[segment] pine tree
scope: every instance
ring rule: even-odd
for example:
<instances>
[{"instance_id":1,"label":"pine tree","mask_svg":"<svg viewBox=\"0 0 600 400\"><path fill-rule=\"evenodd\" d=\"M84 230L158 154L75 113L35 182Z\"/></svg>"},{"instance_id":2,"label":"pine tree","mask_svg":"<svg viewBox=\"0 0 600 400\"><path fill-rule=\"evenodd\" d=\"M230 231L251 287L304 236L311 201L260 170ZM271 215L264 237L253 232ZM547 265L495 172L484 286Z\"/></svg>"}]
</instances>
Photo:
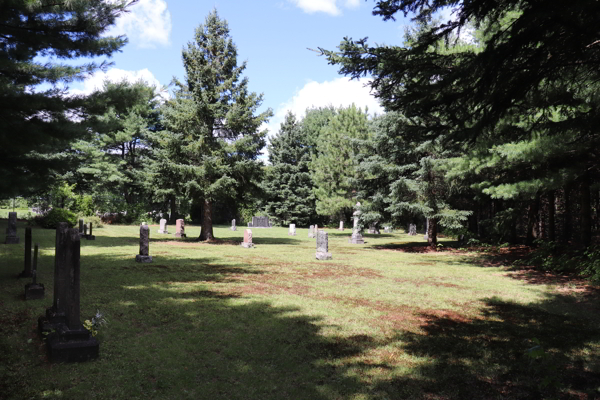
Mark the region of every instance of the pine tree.
<instances>
[{"instance_id":1,"label":"pine tree","mask_svg":"<svg viewBox=\"0 0 600 400\"><path fill-rule=\"evenodd\" d=\"M54 1L39 0L33 1L7 0L0 3L0 35L2 39L0 46L1 59L0 80L0 173L3 177L0 188L3 197L47 187L55 173L63 173L73 167L66 154L71 142L83 135L86 129L72 116L80 116L85 104L82 97L68 96L61 85L66 85L75 80L82 79L100 68L106 68L108 64L89 63L80 65L65 64L60 61L86 57L109 56L127 43L125 37L109 37L103 36L119 15L124 12L127 5L125 1L92 0ZM50 84L50 89L39 89L40 84Z\"/></svg>"},{"instance_id":2,"label":"pine tree","mask_svg":"<svg viewBox=\"0 0 600 400\"><path fill-rule=\"evenodd\" d=\"M164 135L172 135L180 141L179 157L172 160L170 170L178 172L178 184L182 186L182 192L191 199L201 199L203 203L203 220L199 240L213 240L212 209L214 202L223 199L240 197L245 190L256 191L262 171L261 163L256 160L265 144L266 131L259 131L259 127L273 114L271 110L256 114L263 96L248 92L248 79L241 76L247 64L237 65L237 49L230 36L228 24L214 10L196 30L194 41L189 43L182 53L186 74L184 82L176 81L176 98L163 109L164 123L167 130Z\"/></svg>"},{"instance_id":3,"label":"pine tree","mask_svg":"<svg viewBox=\"0 0 600 400\"><path fill-rule=\"evenodd\" d=\"M263 183L266 199L266 212L277 223L284 225L294 223L299 226L307 226L316 217L315 206L315 199L309 166L311 161L311 153L310 140L292 113L288 113L276 136L272 138L269 147L269 160L272 165L267 169Z\"/></svg>"}]
</instances>

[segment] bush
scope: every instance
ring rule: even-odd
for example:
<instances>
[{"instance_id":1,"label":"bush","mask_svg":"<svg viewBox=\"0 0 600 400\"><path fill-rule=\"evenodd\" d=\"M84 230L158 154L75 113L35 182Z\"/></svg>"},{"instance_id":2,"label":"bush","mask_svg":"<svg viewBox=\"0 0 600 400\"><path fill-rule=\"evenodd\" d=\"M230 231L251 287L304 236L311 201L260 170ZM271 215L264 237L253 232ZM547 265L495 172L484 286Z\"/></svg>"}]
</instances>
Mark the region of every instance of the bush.
<instances>
[{"instance_id":1,"label":"bush","mask_svg":"<svg viewBox=\"0 0 600 400\"><path fill-rule=\"evenodd\" d=\"M74 227L77 223L77 215L71 211L59 208L52 208L46 215L39 217L39 223L43 228L52 229L56 229L60 222L67 222L70 227Z\"/></svg>"},{"instance_id":2,"label":"bush","mask_svg":"<svg viewBox=\"0 0 600 400\"><path fill-rule=\"evenodd\" d=\"M84 219L85 223L87 224L92 223L94 229L99 228L103 228L104 224L101 218L100 217L95 215L91 216L81 215L81 214L76 218L80 219Z\"/></svg>"}]
</instances>

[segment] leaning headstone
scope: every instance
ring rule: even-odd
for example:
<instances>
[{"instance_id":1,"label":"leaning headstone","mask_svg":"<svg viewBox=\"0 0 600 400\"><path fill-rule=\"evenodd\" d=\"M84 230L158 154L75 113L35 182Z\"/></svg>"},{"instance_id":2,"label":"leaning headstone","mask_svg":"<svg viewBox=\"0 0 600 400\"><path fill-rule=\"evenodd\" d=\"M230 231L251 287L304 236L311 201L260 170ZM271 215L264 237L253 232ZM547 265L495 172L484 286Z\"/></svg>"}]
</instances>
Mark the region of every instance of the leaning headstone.
<instances>
[{"instance_id":1,"label":"leaning headstone","mask_svg":"<svg viewBox=\"0 0 600 400\"><path fill-rule=\"evenodd\" d=\"M332 259L332 255L328 251L328 234L322 230L318 230L317 233L317 244L316 259L321 260L328 260Z\"/></svg>"},{"instance_id":2,"label":"leaning headstone","mask_svg":"<svg viewBox=\"0 0 600 400\"><path fill-rule=\"evenodd\" d=\"M343 231L344 231L344 222L342 221L340 221L338 230Z\"/></svg>"},{"instance_id":3,"label":"leaning headstone","mask_svg":"<svg viewBox=\"0 0 600 400\"><path fill-rule=\"evenodd\" d=\"M356 210L353 214L354 223L353 224L353 231L352 235L349 239L349 243L354 244L363 244L365 243L359 228L359 218L361 213L360 208L361 205L359 201L355 206Z\"/></svg>"},{"instance_id":4,"label":"leaning headstone","mask_svg":"<svg viewBox=\"0 0 600 400\"><path fill-rule=\"evenodd\" d=\"M43 284L37 283L37 269L38 251L39 247L37 242L34 247L33 263L32 270L32 283L25 284L25 300L29 300L40 299L44 298L45 294L45 288Z\"/></svg>"},{"instance_id":5,"label":"leaning headstone","mask_svg":"<svg viewBox=\"0 0 600 400\"><path fill-rule=\"evenodd\" d=\"M17 228L16 224L17 218L17 213L15 212L9 212L8 221L8 226L6 230L6 235L5 244L18 244L19 242L19 238L17 235Z\"/></svg>"},{"instance_id":6,"label":"leaning headstone","mask_svg":"<svg viewBox=\"0 0 600 400\"><path fill-rule=\"evenodd\" d=\"M32 246L32 231L31 227L25 227L25 242L24 265L24 269L19 275L19 277L23 277L25 278L32 277L32 261L31 257L32 249L31 244Z\"/></svg>"},{"instance_id":7,"label":"leaning headstone","mask_svg":"<svg viewBox=\"0 0 600 400\"><path fill-rule=\"evenodd\" d=\"M271 226L268 216L253 216L252 219L252 227L255 228L270 228Z\"/></svg>"},{"instance_id":8,"label":"leaning headstone","mask_svg":"<svg viewBox=\"0 0 600 400\"><path fill-rule=\"evenodd\" d=\"M236 225L236 221L237 220L233 219L231 224L232 224L230 229L233 231L236 231L237 229Z\"/></svg>"},{"instance_id":9,"label":"leaning headstone","mask_svg":"<svg viewBox=\"0 0 600 400\"><path fill-rule=\"evenodd\" d=\"M410 224L409 226L409 230L408 235L412 236L416 236L417 234L417 228L415 224Z\"/></svg>"},{"instance_id":10,"label":"leaning headstone","mask_svg":"<svg viewBox=\"0 0 600 400\"><path fill-rule=\"evenodd\" d=\"M89 232L86 236L86 239L89 240L95 240L95 236L93 235L92 228L92 222L90 222L89 225Z\"/></svg>"},{"instance_id":11,"label":"leaning headstone","mask_svg":"<svg viewBox=\"0 0 600 400\"><path fill-rule=\"evenodd\" d=\"M145 263L152 263L152 256L149 255L149 229L148 225L141 225L140 228L140 239L139 254L135 257L136 262Z\"/></svg>"},{"instance_id":12,"label":"leaning headstone","mask_svg":"<svg viewBox=\"0 0 600 400\"><path fill-rule=\"evenodd\" d=\"M310 225L308 233L308 237L310 238L314 238L315 236L315 232L314 227L315 229L314 225Z\"/></svg>"},{"instance_id":13,"label":"leaning headstone","mask_svg":"<svg viewBox=\"0 0 600 400\"><path fill-rule=\"evenodd\" d=\"M250 229L246 229L244 232L244 240L241 244L241 246L247 248L251 248L253 247L252 236L252 232Z\"/></svg>"},{"instance_id":14,"label":"leaning headstone","mask_svg":"<svg viewBox=\"0 0 600 400\"><path fill-rule=\"evenodd\" d=\"M159 234L168 234L167 221L167 220L163 218L163 219L160 220L160 227L158 231Z\"/></svg>"},{"instance_id":15,"label":"leaning headstone","mask_svg":"<svg viewBox=\"0 0 600 400\"><path fill-rule=\"evenodd\" d=\"M77 362L84 361L98 357L99 351L99 344L89 331L82 326L80 319L80 232L76 229L69 229L67 223L60 223L57 231L55 265L55 272L54 305L47 310L46 317L58 317L61 322L51 323L47 320L43 321L45 317L40 317L40 327L46 328L53 327L47 338L47 346L50 362Z\"/></svg>"},{"instance_id":16,"label":"leaning headstone","mask_svg":"<svg viewBox=\"0 0 600 400\"><path fill-rule=\"evenodd\" d=\"M296 236L296 225L294 224L290 224L289 227L288 235L291 236Z\"/></svg>"},{"instance_id":17,"label":"leaning headstone","mask_svg":"<svg viewBox=\"0 0 600 400\"><path fill-rule=\"evenodd\" d=\"M185 238L186 236L185 231L185 227L184 220L182 219L177 219L176 222L176 230L175 237L180 238Z\"/></svg>"}]
</instances>

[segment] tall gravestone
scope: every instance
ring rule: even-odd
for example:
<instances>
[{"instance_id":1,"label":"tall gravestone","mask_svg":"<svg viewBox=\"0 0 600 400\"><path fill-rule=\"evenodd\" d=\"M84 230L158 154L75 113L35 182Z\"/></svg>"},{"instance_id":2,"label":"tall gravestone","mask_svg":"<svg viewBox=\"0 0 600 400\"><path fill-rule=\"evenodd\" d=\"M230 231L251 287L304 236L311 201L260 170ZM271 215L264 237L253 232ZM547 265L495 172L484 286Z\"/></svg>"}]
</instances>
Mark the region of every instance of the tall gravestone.
<instances>
[{"instance_id":1,"label":"tall gravestone","mask_svg":"<svg viewBox=\"0 0 600 400\"><path fill-rule=\"evenodd\" d=\"M150 231L148 225L140 225L140 237L139 254L135 257L136 262L145 263L152 263L152 256L149 255L149 235Z\"/></svg>"},{"instance_id":2,"label":"tall gravestone","mask_svg":"<svg viewBox=\"0 0 600 400\"><path fill-rule=\"evenodd\" d=\"M244 232L244 240L241 244L241 246L247 248L251 248L253 247L252 236L252 230L250 229L246 229Z\"/></svg>"},{"instance_id":3,"label":"tall gravestone","mask_svg":"<svg viewBox=\"0 0 600 400\"><path fill-rule=\"evenodd\" d=\"M416 236L417 234L417 228L415 224L410 224L409 226L409 230L408 235L412 236Z\"/></svg>"},{"instance_id":4,"label":"tall gravestone","mask_svg":"<svg viewBox=\"0 0 600 400\"><path fill-rule=\"evenodd\" d=\"M95 235L93 235L92 228L92 222L90 222L89 225L89 232L86 236L86 239L89 240L95 240Z\"/></svg>"},{"instance_id":5,"label":"tall gravestone","mask_svg":"<svg viewBox=\"0 0 600 400\"><path fill-rule=\"evenodd\" d=\"M289 227L288 235L291 236L296 236L296 225L294 224L290 224Z\"/></svg>"},{"instance_id":6,"label":"tall gravestone","mask_svg":"<svg viewBox=\"0 0 600 400\"><path fill-rule=\"evenodd\" d=\"M349 243L354 244L364 244L364 240L360 231L359 226L359 219L361 214L360 207L361 206L360 202L357 202L355 206L356 210L353 214L353 231L352 235L349 239Z\"/></svg>"},{"instance_id":7,"label":"tall gravestone","mask_svg":"<svg viewBox=\"0 0 600 400\"><path fill-rule=\"evenodd\" d=\"M230 228L232 231L236 231L237 230L236 223L236 219L233 219L231 223L231 228Z\"/></svg>"},{"instance_id":8,"label":"tall gravestone","mask_svg":"<svg viewBox=\"0 0 600 400\"><path fill-rule=\"evenodd\" d=\"M315 229L314 225L310 225L309 227L308 236L310 238L314 238L315 236L315 232L314 227Z\"/></svg>"},{"instance_id":9,"label":"tall gravestone","mask_svg":"<svg viewBox=\"0 0 600 400\"><path fill-rule=\"evenodd\" d=\"M328 260L332 259L332 255L328 251L328 234L323 230L317 230L317 244L316 259L321 260Z\"/></svg>"},{"instance_id":10,"label":"tall gravestone","mask_svg":"<svg viewBox=\"0 0 600 400\"><path fill-rule=\"evenodd\" d=\"M344 222L342 221L340 221L338 230L343 231L344 231Z\"/></svg>"},{"instance_id":11,"label":"tall gravestone","mask_svg":"<svg viewBox=\"0 0 600 400\"><path fill-rule=\"evenodd\" d=\"M185 227L184 220L182 219L177 219L176 222L176 230L175 237L180 238L185 238L186 236L185 231Z\"/></svg>"},{"instance_id":12,"label":"tall gravestone","mask_svg":"<svg viewBox=\"0 0 600 400\"><path fill-rule=\"evenodd\" d=\"M69 229L67 223L59 223L56 240L54 304L51 308L47 309L46 316L40 318L39 323L42 332L50 332L47 337L47 348L50 361L55 362L76 362L89 360L98 357L99 351L99 345L96 339L91 336L90 332L81 325L80 312L80 243L81 237L78 229Z\"/></svg>"},{"instance_id":13,"label":"tall gravestone","mask_svg":"<svg viewBox=\"0 0 600 400\"><path fill-rule=\"evenodd\" d=\"M32 282L25 285L25 300L43 299L45 296L45 288L43 284L37 282L37 269L38 253L39 247L37 242L34 247L34 251L32 269Z\"/></svg>"},{"instance_id":14,"label":"tall gravestone","mask_svg":"<svg viewBox=\"0 0 600 400\"><path fill-rule=\"evenodd\" d=\"M5 244L19 244L19 238L17 235L17 212L9 212L8 219L8 226L6 230L6 235Z\"/></svg>"},{"instance_id":15,"label":"tall gravestone","mask_svg":"<svg viewBox=\"0 0 600 400\"><path fill-rule=\"evenodd\" d=\"M25 227L25 241L24 264L24 270L19 275L19 277L23 277L27 278L32 277L32 261L31 257L32 251L32 231L31 227Z\"/></svg>"},{"instance_id":16,"label":"tall gravestone","mask_svg":"<svg viewBox=\"0 0 600 400\"><path fill-rule=\"evenodd\" d=\"M158 232L160 234L168 234L167 221L167 220L163 218L163 219L160 220L160 226Z\"/></svg>"}]
</instances>

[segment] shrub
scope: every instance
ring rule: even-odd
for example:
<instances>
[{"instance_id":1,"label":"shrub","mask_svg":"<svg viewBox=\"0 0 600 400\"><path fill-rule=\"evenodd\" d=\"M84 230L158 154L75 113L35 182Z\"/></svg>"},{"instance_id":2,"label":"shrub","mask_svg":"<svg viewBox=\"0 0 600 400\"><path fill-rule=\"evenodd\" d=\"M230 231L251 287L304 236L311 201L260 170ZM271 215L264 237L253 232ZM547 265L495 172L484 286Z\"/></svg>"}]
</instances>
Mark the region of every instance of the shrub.
<instances>
[{"instance_id":1,"label":"shrub","mask_svg":"<svg viewBox=\"0 0 600 400\"><path fill-rule=\"evenodd\" d=\"M79 214L77 218L80 219L84 219L85 223L87 224L92 223L94 229L99 228L103 228L104 224L102 220L99 216L94 215L92 216L88 216Z\"/></svg>"},{"instance_id":2,"label":"shrub","mask_svg":"<svg viewBox=\"0 0 600 400\"><path fill-rule=\"evenodd\" d=\"M51 229L56 229L60 222L67 222L70 227L74 227L77 223L77 215L69 210L58 208L54 208L45 215L39 218L40 225L44 228Z\"/></svg>"}]
</instances>

